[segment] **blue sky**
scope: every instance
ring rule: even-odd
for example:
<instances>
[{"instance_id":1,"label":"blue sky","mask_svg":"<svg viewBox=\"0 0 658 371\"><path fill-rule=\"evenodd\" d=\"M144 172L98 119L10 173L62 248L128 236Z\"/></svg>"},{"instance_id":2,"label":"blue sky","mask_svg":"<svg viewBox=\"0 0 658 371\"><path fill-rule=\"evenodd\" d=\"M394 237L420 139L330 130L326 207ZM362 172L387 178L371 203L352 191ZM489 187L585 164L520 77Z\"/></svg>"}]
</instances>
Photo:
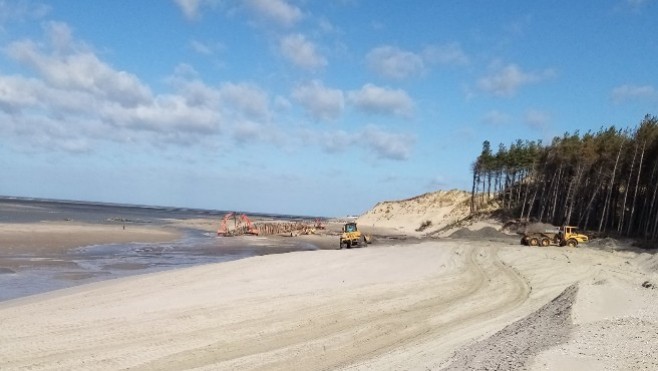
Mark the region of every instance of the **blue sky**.
<instances>
[{"instance_id":1,"label":"blue sky","mask_svg":"<svg viewBox=\"0 0 658 371\"><path fill-rule=\"evenodd\" d=\"M6 195L310 215L336 216L362 213L381 200L398 199L440 189L470 189L470 167L485 141L510 143L517 138L546 141L567 131L595 130L605 125L634 126L646 115L658 112L658 5L656 0L546 1L208 0L134 1L0 0L0 194Z\"/></svg>"}]
</instances>

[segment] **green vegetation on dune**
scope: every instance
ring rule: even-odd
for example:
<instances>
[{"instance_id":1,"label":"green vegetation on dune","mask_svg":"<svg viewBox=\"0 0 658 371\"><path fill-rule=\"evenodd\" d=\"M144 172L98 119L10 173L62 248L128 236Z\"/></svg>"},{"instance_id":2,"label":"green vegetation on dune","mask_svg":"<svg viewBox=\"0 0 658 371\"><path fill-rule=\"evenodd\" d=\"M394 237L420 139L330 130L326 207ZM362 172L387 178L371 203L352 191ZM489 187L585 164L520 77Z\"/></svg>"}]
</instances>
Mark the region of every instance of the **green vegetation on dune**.
<instances>
[{"instance_id":1,"label":"green vegetation on dune","mask_svg":"<svg viewBox=\"0 0 658 371\"><path fill-rule=\"evenodd\" d=\"M578 131L554 138L550 144L545 145L540 141L528 141L518 140L508 147L500 145L497 152L493 153L489 141L484 142L482 151L473 165L473 181L471 211L475 212L493 202L497 203L501 210L511 216L559 225L577 225L585 229L627 236L654 239L658 238L658 117L647 115L636 127L622 130L612 126L583 134Z\"/></svg>"}]
</instances>

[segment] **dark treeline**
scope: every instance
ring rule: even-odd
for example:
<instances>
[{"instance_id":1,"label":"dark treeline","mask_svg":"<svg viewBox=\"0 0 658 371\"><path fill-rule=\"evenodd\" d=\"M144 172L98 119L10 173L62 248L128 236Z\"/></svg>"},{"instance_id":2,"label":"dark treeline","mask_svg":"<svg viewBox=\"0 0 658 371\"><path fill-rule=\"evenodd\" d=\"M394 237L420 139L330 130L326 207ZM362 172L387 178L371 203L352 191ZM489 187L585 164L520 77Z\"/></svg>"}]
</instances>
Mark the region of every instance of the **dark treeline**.
<instances>
[{"instance_id":1,"label":"dark treeline","mask_svg":"<svg viewBox=\"0 0 658 371\"><path fill-rule=\"evenodd\" d=\"M494 153L488 141L484 141L482 152L473 165L473 181L471 211L476 212L494 202L498 204L503 212L521 219L539 221L556 225L575 225L588 230L651 239L658 238L658 118L647 115L636 128L622 130L613 126L580 135L578 131L554 138L548 146L539 141L526 141L518 140L507 147L501 144Z\"/></svg>"}]
</instances>

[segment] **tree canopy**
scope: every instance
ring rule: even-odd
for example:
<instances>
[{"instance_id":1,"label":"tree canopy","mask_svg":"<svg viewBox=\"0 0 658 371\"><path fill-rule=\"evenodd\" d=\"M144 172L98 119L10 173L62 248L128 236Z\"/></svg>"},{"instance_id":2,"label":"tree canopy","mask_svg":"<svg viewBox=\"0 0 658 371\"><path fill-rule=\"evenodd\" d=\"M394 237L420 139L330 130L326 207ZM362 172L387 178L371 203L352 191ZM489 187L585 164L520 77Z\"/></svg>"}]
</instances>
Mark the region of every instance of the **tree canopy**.
<instances>
[{"instance_id":1,"label":"tree canopy","mask_svg":"<svg viewBox=\"0 0 658 371\"><path fill-rule=\"evenodd\" d=\"M554 138L550 144L545 145L540 141L517 140L508 146L501 144L494 155L489 141L484 141L482 151L473 164L473 183L471 209L475 212L493 202L498 203L503 211L521 219L534 220L559 225L576 225L582 228L604 232L614 232L621 235L655 239L658 235L658 118L648 115L634 128L620 130L614 126L604 127L596 132L589 131L583 134L578 131Z\"/></svg>"}]
</instances>

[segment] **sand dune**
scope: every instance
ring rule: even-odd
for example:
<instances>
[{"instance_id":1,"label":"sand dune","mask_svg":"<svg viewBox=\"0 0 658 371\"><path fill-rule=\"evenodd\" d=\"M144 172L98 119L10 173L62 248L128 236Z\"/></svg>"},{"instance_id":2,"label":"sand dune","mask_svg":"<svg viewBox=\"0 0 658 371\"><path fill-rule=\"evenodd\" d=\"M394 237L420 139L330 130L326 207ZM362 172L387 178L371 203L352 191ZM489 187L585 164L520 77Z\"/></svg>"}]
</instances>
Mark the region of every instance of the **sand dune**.
<instances>
[{"instance_id":1,"label":"sand dune","mask_svg":"<svg viewBox=\"0 0 658 371\"><path fill-rule=\"evenodd\" d=\"M571 365L590 362L619 369L632 369L641 353L643 364L658 368L658 357L646 349L656 337L658 299L655 290L641 286L644 281L656 281L656 274L642 270L647 259L630 253L608 253L587 249L531 248L492 242L439 241L416 244L337 251L317 251L273 255L104 282L7 302L0 304L0 369L176 369L424 369L461 369L495 364L510 370L520 365L534 369L567 369ZM633 344L644 342L643 348L619 349L623 355L612 358L605 355L612 342L625 334L634 336ZM623 291L622 299L635 304L622 309L603 304L617 300ZM557 322L562 330L548 332Z\"/></svg>"},{"instance_id":2,"label":"sand dune","mask_svg":"<svg viewBox=\"0 0 658 371\"><path fill-rule=\"evenodd\" d=\"M363 215L358 218L357 222L362 225L393 229L411 235L420 235L435 231L457 222L468 216L470 211L470 193L456 190L450 191L440 191L428 193L405 200L380 202ZM432 222L422 230L418 230L427 221Z\"/></svg>"}]
</instances>

